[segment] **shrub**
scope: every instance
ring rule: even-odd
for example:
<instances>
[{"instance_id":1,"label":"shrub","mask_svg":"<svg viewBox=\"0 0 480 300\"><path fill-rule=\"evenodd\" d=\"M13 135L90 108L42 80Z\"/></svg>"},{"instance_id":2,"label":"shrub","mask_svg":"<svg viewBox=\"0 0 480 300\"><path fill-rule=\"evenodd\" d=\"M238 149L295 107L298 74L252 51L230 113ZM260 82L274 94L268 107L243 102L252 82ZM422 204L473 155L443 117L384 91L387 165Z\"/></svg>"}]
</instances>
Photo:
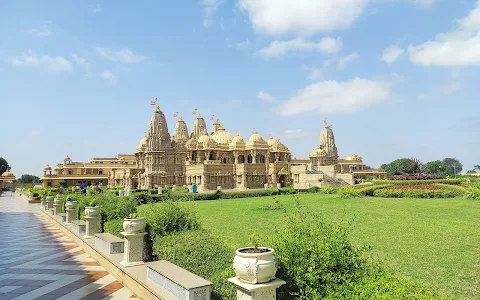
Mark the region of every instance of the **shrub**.
<instances>
[{"instance_id":1,"label":"shrub","mask_svg":"<svg viewBox=\"0 0 480 300\"><path fill-rule=\"evenodd\" d=\"M199 276L210 280L213 284L213 288L212 299L236 299L234 286L228 282L228 278L235 276L232 266L233 258L235 254L234 249L230 249L219 239L214 237L208 232L204 230L194 230L170 235L157 239L154 244L154 252L160 259L169 261Z\"/></svg>"},{"instance_id":2,"label":"shrub","mask_svg":"<svg viewBox=\"0 0 480 300\"><path fill-rule=\"evenodd\" d=\"M319 193L322 194L333 194L335 193L335 189L331 186L327 185L324 185L320 188Z\"/></svg>"},{"instance_id":3,"label":"shrub","mask_svg":"<svg viewBox=\"0 0 480 300\"><path fill-rule=\"evenodd\" d=\"M367 187L363 187L358 189L357 190L361 196L374 196L374 192L378 189L381 189L393 186L390 184L384 184L382 185L372 185Z\"/></svg>"},{"instance_id":4,"label":"shrub","mask_svg":"<svg viewBox=\"0 0 480 300\"><path fill-rule=\"evenodd\" d=\"M469 186L468 185L466 192L466 198L469 199L480 200L480 185L478 184L473 184Z\"/></svg>"},{"instance_id":5,"label":"shrub","mask_svg":"<svg viewBox=\"0 0 480 300\"><path fill-rule=\"evenodd\" d=\"M435 299L447 299L429 287L415 283L405 278L391 276L380 270L375 271L359 280L350 282L338 287L338 289L331 291L325 299L422 299L426 300Z\"/></svg>"},{"instance_id":6,"label":"shrub","mask_svg":"<svg viewBox=\"0 0 480 300\"><path fill-rule=\"evenodd\" d=\"M462 182L458 179L442 179L440 180L381 180L375 181L374 185L375 184L386 184L403 185L424 184L433 184L437 183L453 185L458 185Z\"/></svg>"},{"instance_id":7,"label":"shrub","mask_svg":"<svg viewBox=\"0 0 480 300\"><path fill-rule=\"evenodd\" d=\"M145 204L154 202L153 199L153 195L151 195L145 192L134 192L136 193L132 193L131 196L129 196L132 200L133 201L139 204ZM162 195L157 195L160 196Z\"/></svg>"},{"instance_id":8,"label":"shrub","mask_svg":"<svg viewBox=\"0 0 480 300\"><path fill-rule=\"evenodd\" d=\"M342 186L337 190L337 194L342 198L357 198L360 196L360 192L356 189L351 186Z\"/></svg>"},{"instance_id":9,"label":"shrub","mask_svg":"<svg viewBox=\"0 0 480 300\"><path fill-rule=\"evenodd\" d=\"M365 254L365 250L354 247L349 240L350 224L343 222L336 224L330 224L323 221L323 217L304 208L299 204L298 196L293 196L296 201L296 206L293 212L285 214L285 226L271 242L280 266L276 276L284 280L288 283L278 290L279 299L291 299L295 296L305 299L320 299L326 296L328 290L333 289L357 278L369 268Z\"/></svg>"},{"instance_id":10,"label":"shrub","mask_svg":"<svg viewBox=\"0 0 480 300\"><path fill-rule=\"evenodd\" d=\"M390 189L379 189L374 191L374 197L393 198L452 198L456 196L455 192L451 190L442 189L438 190L426 190L422 189L418 190L412 190Z\"/></svg>"},{"instance_id":11,"label":"shrub","mask_svg":"<svg viewBox=\"0 0 480 300\"><path fill-rule=\"evenodd\" d=\"M112 219L114 220L110 220L104 223L104 231L105 233L109 233L118 237L123 238L123 236L119 233L123 231L123 219Z\"/></svg>"},{"instance_id":12,"label":"shrub","mask_svg":"<svg viewBox=\"0 0 480 300\"><path fill-rule=\"evenodd\" d=\"M389 177L389 180L432 180L445 179L445 177L440 175L432 174L422 175L424 174L420 174L418 175L396 175Z\"/></svg>"},{"instance_id":13,"label":"shrub","mask_svg":"<svg viewBox=\"0 0 480 300\"><path fill-rule=\"evenodd\" d=\"M116 219L122 219L126 217L130 214L136 212L137 203L133 198L127 197L121 197L113 195L106 193L95 196L96 205L100 206L102 216L102 220L106 221Z\"/></svg>"},{"instance_id":14,"label":"shrub","mask_svg":"<svg viewBox=\"0 0 480 300\"><path fill-rule=\"evenodd\" d=\"M148 204L140 206L137 209L139 216L145 217L147 223L149 227L149 234L154 242L159 238L171 233L200 228L199 219L191 203L187 202L177 202L169 200L163 203L153 204Z\"/></svg>"}]
</instances>

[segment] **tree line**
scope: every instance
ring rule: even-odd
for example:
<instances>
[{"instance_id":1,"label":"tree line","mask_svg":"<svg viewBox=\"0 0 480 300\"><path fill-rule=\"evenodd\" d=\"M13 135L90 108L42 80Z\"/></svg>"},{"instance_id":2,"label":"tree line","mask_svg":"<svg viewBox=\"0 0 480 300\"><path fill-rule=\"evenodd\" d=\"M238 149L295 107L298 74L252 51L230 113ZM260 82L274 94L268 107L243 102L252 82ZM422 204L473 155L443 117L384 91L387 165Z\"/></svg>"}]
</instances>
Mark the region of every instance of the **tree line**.
<instances>
[{"instance_id":1,"label":"tree line","mask_svg":"<svg viewBox=\"0 0 480 300\"><path fill-rule=\"evenodd\" d=\"M448 176L453 177L458 174L463 170L463 165L457 158L445 158L441 160L430 161L425 163L416 158L399 158L387 164L380 165L380 168L384 169L387 176L399 175L428 174L434 174L447 177ZM473 169L466 172L470 174L480 170L480 165L475 165Z\"/></svg>"}]
</instances>

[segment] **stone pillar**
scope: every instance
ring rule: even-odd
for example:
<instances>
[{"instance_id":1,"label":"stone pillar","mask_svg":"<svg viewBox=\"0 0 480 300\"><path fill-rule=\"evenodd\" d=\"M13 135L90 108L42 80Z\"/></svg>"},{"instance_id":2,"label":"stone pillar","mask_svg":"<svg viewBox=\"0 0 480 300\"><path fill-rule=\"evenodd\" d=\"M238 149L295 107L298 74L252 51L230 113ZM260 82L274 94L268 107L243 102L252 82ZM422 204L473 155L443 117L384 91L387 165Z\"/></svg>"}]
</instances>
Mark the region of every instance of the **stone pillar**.
<instances>
[{"instance_id":1,"label":"stone pillar","mask_svg":"<svg viewBox=\"0 0 480 300\"><path fill-rule=\"evenodd\" d=\"M77 214L77 202L75 201L67 201L66 206L66 220L65 224L69 224L73 222L72 221L76 220Z\"/></svg>"},{"instance_id":2,"label":"stone pillar","mask_svg":"<svg viewBox=\"0 0 480 300\"><path fill-rule=\"evenodd\" d=\"M241 281L238 278L235 277L227 279L236 286L237 290L237 300L261 300L265 299L274 300L276 299L276 289L285 284L286 282L277 278L267 283L259 284L248 284Z\"/></svg>"},{"instance_id":3,"label":"stone pillar","mask_svg":"<svg viewBox=\"0 0 480 300\"><path fill-rule=\"evenodd\" d=\"M160 185L158 188L158 194L162 194L162 188Z\"/></svg>"},{"instance_id":4,"label":"stone pillar","mask_svg":"<svg viewBox=\"0 0 480 300\"><path fill-rule=\"evenodd\" d=\"M54 212L53 215L57 215L61 213L62 211L62 207L63 199L57 198L54 199L54 205L53 203L54 208Z\"/></svg>"},{"instance_id":5,"label":"stone pillar","mask_svg":"<svg viewBox=\"0 0 480 300\"><path fill-rule=\"evenodd\" d=\"M86 222L86 228L85 232L84 239L94 238L95 234L100 233L100 216L98 215L99 216L94 216L88 217L86 216L84 217Z\"/></svg>"},{"instance_id":6,"label":"stone pillar","mask_svg":"<svg viewBox=\"0 0 480 300\"><path fill-rule=\"evenodd\" d=\"M123 197L124 195L124 190L119 190L118 192L120 197Z\"/></svg>"},{"instance_id":7,"label":"stone pillar","mask_svg":"<svg viewBox=\"0 0 480 300\"><path fill-rule=\"evenodd\" d=\"M123 266L126 267L136 266L144 264L143 260L144 238L147 233L146 232L138 233L132 233L120 232L124 237L124 260L119 263Z\"/></svg>"},{"instance_id":8,"label":"stone pillar","mask_svg":"<svg viewBox=\"0 0 480 300\"><path fill-rule=\"evenodd\" d=\"M42 196L41 199L41 210L46 210L46 205L47 205L46 201L46 197Z\"/></svg>"}]
</instances>

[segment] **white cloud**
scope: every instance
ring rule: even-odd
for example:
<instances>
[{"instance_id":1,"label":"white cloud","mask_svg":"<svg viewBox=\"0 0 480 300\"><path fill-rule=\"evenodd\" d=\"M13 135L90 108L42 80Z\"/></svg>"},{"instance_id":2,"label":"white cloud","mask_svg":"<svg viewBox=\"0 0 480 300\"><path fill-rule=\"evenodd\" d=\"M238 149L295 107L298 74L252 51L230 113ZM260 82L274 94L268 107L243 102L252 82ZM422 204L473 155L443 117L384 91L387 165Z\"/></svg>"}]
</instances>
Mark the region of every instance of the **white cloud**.
<instances>
[{"instance_id":1,"label":"white cloud","mask_svg":"<svg viewBox=\"0 0 480 300\"><path fill-rule=\"evenodd\" d=\"M90 13L94 15L102 11L102 8L100 4L90 4L89 7Z\"/></svg>"},{"instance_id":2,"label":"white cloud","mask_svg":"<svg viewBox=\"0 0 480 300\"><path fill-rule=\"evenodd\" d=\"M51 28L49 24L45 24L38 28L35 28L29 29L25 32L27 32L27 34L39 37L46 37L51 36L52 32L51 33Z\"/></svg>"},{"instance_id":3,"label":"white cloud","mask_svg":"<svg viewBox=\"0 0 480 300\"><path fill-rule=\"evenodd\" d=\"M303 66L302 69L305 71L309 72L308 78L311 80L316 81L323 79L324 75L324 70L320 68L311 67L307 66Z\"/></svg>"},{"instance_id":4,"label":"white cloud","mask_svg":"<svg viewBox=\"0 0 480 300\"><path fill-rule=\"evenodd\" d=\"M275 97L266 92L262 90L257 95L257 99L261 100L262 102L271 103L275 101Z\"/></svg>"},{"instance_id":5,"label":"white cloud","mask_svg":"<svg viewBox=\"0 0 480 300\"><path fill-rule=\"evenodd\" d=\"M352 53L344 57L342 57L338 60L337 65L339 68L343 68L348 64L360 58L360 56L355 52Z\"/></svg>"},{"instance_id":6,"label":"white cloud","mask_svg":"<svg viewBox=\"0 0 480 300\"><path fill-rule=\"evenodd\" d=\"M414 63L419 65L428 66L461 67L476 65L480 67L480 1L477 1L473 10L464 18L457 21L458 25L457 29L446 33L438 34L435 39L416 46L411 45L408 50L410 55L410 60Z\"/></svg>"},{"instance_id":7,"label":"white cloud","mask_svg":"<svg viewBox=\"0 0 480 300\"><path fill-rule=\"evenodd\" d=\"M404 53L404 49L401 48L396 45L393 45L383 50L383 53L380 59L389 65L390 65L396 61Z\"/></svg>"},{"instance_id":8,"label":"white cloud","mask_svg":"<svg viewBox=\"0 0 480 300\"><path fill-rule=\"evenodd\" d=\"M294 129L292 130L286 130L285 129L284 134L292 134L304 132L303 131L302 129Z\"/></svg>"},{"instance_id":9,"label":"white cloud","mask_svg":"<svg viewBox=\"0 0 480 300\"><path fill-rule=\"evenodd\" d=\"M72 56L76 64L84 68L86 72L90 71L91 65L89 64L85 58L81 57L76 54L72 54Z\"/></svg>"},{"instance_id":10,"label":"white cloud","mask_svg":"<svg viewBox=\"0 0 480 300\"><path fill-rule=\"evenodd\" d=\"M295 116L314 111L323 113L346 112L352 112L361 110L378 103L388 100L393 94L390 83L386 81L378 81L359 78L358 77L348 81L343 82L333 81L323 81L312 84L299 91L294 95L280 104L276 110L276 113L282 116Z\"/></svg>"},{"instance_id":11,"label":"white cloud","mask_svg":"<svg viewBox=\"0 0 480 300\"><path fill-rule=\"evenodd\" d=\"M414 4L422 7L427 8L431 7L435 1L436 0L412 0Z\"/></svg>"},{"instance_id":12,"label":"white cloud","mask_svg":"<svg viewBox=\"0 0 480 300\"><path fill-rule=\"evenodd\" d=\"M72 63L63 57L61 56L54 56L42 55L40 56L31 51L24 53L20 56L12 57L10 61L14 66L24 66L39 67L43 67L47 68L47 72L54 73L68 72L72 71Z\"/></svg>"},{"instance_id":13,"label":"white cloud","mask_svg":"<svg viewBox=\"0 0 480 300\"><path fill-rule=\"evenodd\" d=\"M223 2L223 0L202 0L202 4L204 5L204 18L203 23L206 28L210 27L212 23L212 16L218 8ZM223 23L219 25L223 26Z\"/></svg>"},{"instance_id":14,"label":"white cloud","mask_svg":"<svg viewBox=\"0 0 480 300\"><path fill-rule=\"evenodd\" d=\"M257 52L260 55L265 58L273 58L282 56L289 52L294 51L315 51L320 52L324 54L333 54L338 52L342 47L342 40L339 38L335 39L330 37L325 37L317 41L307 41L302 38L297 38L292 40L284 41L280 41L276 40L270 43L268 47L262 49Z\"/></svg>"},{"instance_id":15,"label":"white cloud","mask_svg":"<svg viewBox=\"0 0 480 300\"><path fill-rule=\"evenodd\" d=\"M352 24L364 11L367 4L368 0L299 0L295 1L287 0L239 0L239 5L241 9L247 13L256 32L274 36L278 36L290 33L294 33L302 35L308 35L323 32L330 32L349 28Z\"/></svg>"},{"instance_id":16,"label":"white cloud","mask_svg":"<svg viewBox=\"0 0 480 300\"><path fill-rule=\"evenodd\" d=\"M144 61L144 60L148 58L146 56L138 55L134 53L129 49L127 48L120 50L112 50L108 48L101 48L99 47L95 50L103 57L115 62L128 63L128 64L137 63Z\"/></svg>"},{"instance_id":17,"label":"white cloud","mask_svg":"<svg viewBox=\"0 0 480 300\"><path fill-rule=\"evenodd\" d=\"M461 84L457 82L453 82L447 85L439 86L435 87L435 91L436 90L444 94L452 94L460 90L462 86L461 85Z\"/></svg>"},{"instance_id":18,"label":"white cloud","mask_svg":"<svg viewBox=\"0 0 480 300\"><path fill-rule=\"evenodd\" d=\"M118 84L117 83L118 81L117 77L110 71L106 70L102 72L100 76L101 78L107 81L112 85Z\"/></svg>"}]
</instances>

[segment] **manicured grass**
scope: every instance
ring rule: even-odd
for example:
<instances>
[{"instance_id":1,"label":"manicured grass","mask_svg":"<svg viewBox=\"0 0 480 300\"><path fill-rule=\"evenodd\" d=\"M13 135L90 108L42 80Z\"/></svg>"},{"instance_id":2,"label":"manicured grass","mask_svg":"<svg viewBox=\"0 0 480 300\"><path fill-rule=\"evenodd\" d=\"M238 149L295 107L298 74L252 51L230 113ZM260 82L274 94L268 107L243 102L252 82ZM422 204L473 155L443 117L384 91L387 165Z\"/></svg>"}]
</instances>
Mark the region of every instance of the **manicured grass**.
<instances>
[{"instance_id":1,"label":"manicured grass","mask_svg":"<svg viewBox=\"0 0 480 300\"><path fill-rule=\"evenodd\" d=\"M396 274L405 276L417 282L425 283L433 286L447 295L459 299L480 299L480 201L459 198L449 199L397 199L375 198L342 199L335 195L303 194L299 196L302 204L314 211L322 213L327 220L354 219L352 235L352 240L359 245L371 245L375 254ZM272 236L282 224L283 210L266 210L262 207L273 203L273 197L203 201L195 202L203 226L223 238L233 247L249 246L249 233L254 232L260 236L260 245L262 236ZM276 196L287 210L293 208L293 201L290 196Z\"/></svg>"}]
</instances>

